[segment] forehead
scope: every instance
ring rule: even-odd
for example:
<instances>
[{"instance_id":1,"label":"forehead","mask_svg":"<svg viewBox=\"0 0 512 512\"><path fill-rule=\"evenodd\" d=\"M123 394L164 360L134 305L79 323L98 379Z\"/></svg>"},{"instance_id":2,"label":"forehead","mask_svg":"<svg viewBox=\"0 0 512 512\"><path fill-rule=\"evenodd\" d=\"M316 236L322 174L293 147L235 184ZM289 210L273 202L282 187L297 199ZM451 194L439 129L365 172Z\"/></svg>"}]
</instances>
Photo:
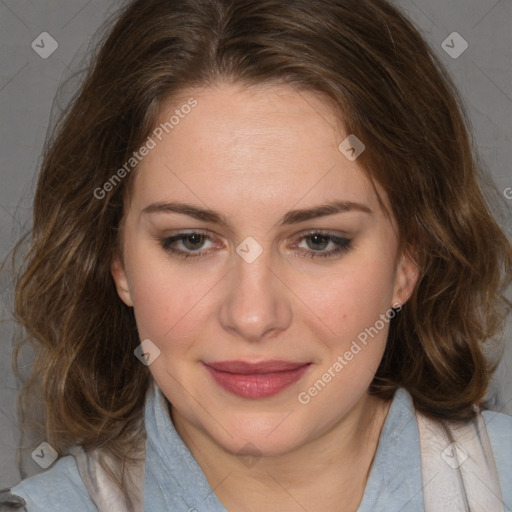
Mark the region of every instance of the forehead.
<instances>
[{"instance_id":1,"label":"forehead","mask_svg":"<svg viewBox=\"0 0 512 512\"><path fill-rule=\"evenodd\" d=\"M160 129L160 138L151 135L156 145L140 163L135 175L132 206L143 208L148 202L165 201L176 199L200 201L209 205L239 211L241 204L246 211L252 209L270 211L287 209L301 201L301 206L310 206L321 201L349 200L367 203L371 209L379 209L374 189L357 161L349 161L338 148L347 135L333 104L317 93L310 91L298 91L287 85L268 85L247 88L236 84L223 84L200 90L196 89L185 90L162 107L154 129Z\"/></svg>"}]
</instances>

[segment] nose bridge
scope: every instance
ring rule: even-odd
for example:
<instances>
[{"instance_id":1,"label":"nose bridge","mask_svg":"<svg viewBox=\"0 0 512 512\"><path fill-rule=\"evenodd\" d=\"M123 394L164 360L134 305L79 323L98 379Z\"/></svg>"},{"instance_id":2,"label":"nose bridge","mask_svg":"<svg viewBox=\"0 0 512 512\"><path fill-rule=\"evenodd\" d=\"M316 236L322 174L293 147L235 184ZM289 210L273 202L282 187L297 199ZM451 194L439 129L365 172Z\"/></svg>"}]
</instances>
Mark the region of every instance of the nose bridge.
<instances>
[{"instance_id":1,"label":"nose bridge","mask_svg":"<svg viewBox=\"0 0 512 512\"><path fill-rule=\"evenodd\" d=\"M252 341L256 341L262 338L268 333L286 329L290 324L292 315L289 301L285 291L271 268L270 250L258 249L250 240L239 245L234 260L234 268L229 277L227 288L220 310L220 322L224 329L228 330L237 336Z\"/></svg>"}]
</instances>

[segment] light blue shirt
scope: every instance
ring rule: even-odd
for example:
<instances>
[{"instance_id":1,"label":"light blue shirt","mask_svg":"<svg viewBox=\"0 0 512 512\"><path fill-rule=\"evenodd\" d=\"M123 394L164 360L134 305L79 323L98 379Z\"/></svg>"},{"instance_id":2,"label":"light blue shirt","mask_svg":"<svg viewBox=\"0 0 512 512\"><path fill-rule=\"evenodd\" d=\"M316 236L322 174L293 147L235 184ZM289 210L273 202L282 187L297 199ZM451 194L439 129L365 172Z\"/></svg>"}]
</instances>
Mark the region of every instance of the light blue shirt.
<instances>
[{"instance_id":1,"label":"light blue shirt","mask_svg":"<svg viewBox=\"0 0 512 512\"><path fill-rule=\"evenodd\" d=\"M146 469L144 489L144 509L150 512L214 512L227 512L209 485L200 467L175 429L169 414L165 397L155 384L150 389L146 400L145 415L147 437L146 450ZM424 512L419 436L411 395L402 387L396 392L383 428L362 501L357 512ZM23 481L13 488L11 492L26 499L26 512L97 512L79 474L74 457L68 455L58 460L51 469ZM506 512L512 512L512 416L484 410L483 415L495 457L501 484Z\"/></svg>"}]
</instances>

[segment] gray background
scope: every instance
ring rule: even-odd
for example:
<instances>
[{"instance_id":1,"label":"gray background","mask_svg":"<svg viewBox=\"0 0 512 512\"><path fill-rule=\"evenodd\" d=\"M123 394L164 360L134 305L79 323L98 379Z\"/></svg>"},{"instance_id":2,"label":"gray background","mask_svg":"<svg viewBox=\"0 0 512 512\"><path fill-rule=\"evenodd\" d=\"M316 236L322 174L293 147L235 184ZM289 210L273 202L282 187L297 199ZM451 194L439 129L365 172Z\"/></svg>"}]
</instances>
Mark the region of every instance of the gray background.
<instances>
[{"instance_id":1,"label":"gray background","mask_svg":"<svg viewBox=\"0 0 512 512\"><path fill-rule=\"evenodd\" d=\"M61 79L69 78L80 63L97 28L121 4L120 0L0 0L0 114L2 121L0 128L0 260L4 259L21 233L29 227L31 202L40 157L51 116L52 103ZM511 147L512 122L511 37L511 0L400 0L396 2L417 25L451 72L467 106L483 166L491 173L496 183L500 199L493 200L501 224L510 236L512 197ZM11 370L12 334L12 276L8 268L3 268L0 275L0 315L3 321L0 325L1 354L0 359L0 489L15 485L22 477L41 471L29 455L41 440L28 441L28 453L19 465L16 454L20 435L18 428L15 401L19 384ZM489 394L493 409L512 414L512 364L511 331L509 322L506 337L508 348ZM460 57L454 59L443 50L442 44L452 32L458 32L470 46ZM45 60L30 46L42 32L48 32L58 43L58 49ZM458 50L459 42L447 42Z\"/></svg>"}]
</instances>

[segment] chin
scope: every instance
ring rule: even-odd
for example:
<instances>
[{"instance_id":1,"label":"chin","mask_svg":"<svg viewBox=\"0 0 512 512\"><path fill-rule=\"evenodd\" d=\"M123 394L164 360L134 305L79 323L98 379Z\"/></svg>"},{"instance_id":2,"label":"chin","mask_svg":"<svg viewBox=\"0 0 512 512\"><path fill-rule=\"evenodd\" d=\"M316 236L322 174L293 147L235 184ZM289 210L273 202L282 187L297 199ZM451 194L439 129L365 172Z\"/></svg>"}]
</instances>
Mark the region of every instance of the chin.
<instances>
[{"instance_id":1,"label":"chin","mask_svg":"<svg viewBox=\"0 0 512 512\"><path fill-rule=\"evenodd\" d=\"M231 439L228 445L222 447L228 452L241 457L276 457L284 455L293 451L302 445L304 441L288 435L282 436L276 436L273 440L264 436L252 436L249 434L243 438L239 438L239 444Z\"/></svg>"},{"instance_id":2,"label":"chin","mask_svg":"<svg viewBox=\"0 0 512 512\"><path fill-rule=\"evenodd\" d=\"M301 426L289 422L293 413L287 418L288 413L280 413L278 419L273 415L266 418L261 414L258 421L254 421L254 417L236 421L223 426L227 429L208 433L216 443L232 454L243 456L262 456L269 457L282 455L292 451L307 441L305 436L306 430L305 425ZM228 433L236 433L232 438Z\"/></svg>"}]
</instances>

